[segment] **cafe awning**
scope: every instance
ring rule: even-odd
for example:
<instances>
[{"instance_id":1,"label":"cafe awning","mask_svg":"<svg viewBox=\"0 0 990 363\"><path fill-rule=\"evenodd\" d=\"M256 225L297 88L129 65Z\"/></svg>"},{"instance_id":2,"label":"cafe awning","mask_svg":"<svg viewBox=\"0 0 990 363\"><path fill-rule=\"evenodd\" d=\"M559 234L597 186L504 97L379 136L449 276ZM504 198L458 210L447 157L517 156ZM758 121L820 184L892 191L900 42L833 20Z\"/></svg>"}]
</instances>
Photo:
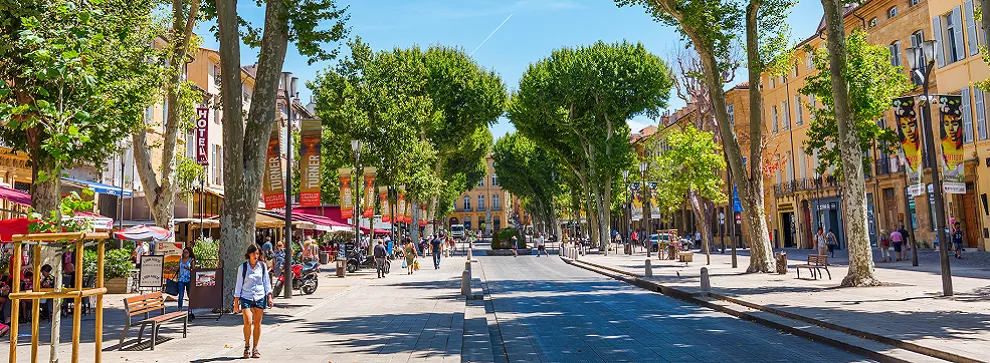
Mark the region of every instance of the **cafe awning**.
<instances>
[{"instance_id":1,"label":"cafe awning","mask_svg":"<svg viewBox=\"0 0 990 363\"><path fill-rule=\"evenodd\" d=\"M62 180L67 182L91 189L93 189L96 193L120 196L123 191L123 197L132 197L132 192L127 189L123 189L119 186L110 185L97 182L63 177Z\"/></svg>"},{"instance_id":2,"label":"cafe awning","mask_svg":"<svg viewBox=\"0 0 990 363\"><path fill-rule=\"evenodd\" d=\"M9 201L18 204L26 206L31 206L31 197L28 193L6 186L0 185L0 199Z\"/></svg>"},{"instance_id":3,"label":"cafe awning","mask_svg":"<svg viewBox=\"0 0 990 363\"><path fill-rule=\"evenodd\" d=\"M301 220L314 224L316 230L328 232L349 231L353 229L353 226L339 222L327 217L311 214L294 212L292 216L294 220ZM284 218L284 210L275 211L263 212L273 217Z\"/></svg>"}]
</instances>

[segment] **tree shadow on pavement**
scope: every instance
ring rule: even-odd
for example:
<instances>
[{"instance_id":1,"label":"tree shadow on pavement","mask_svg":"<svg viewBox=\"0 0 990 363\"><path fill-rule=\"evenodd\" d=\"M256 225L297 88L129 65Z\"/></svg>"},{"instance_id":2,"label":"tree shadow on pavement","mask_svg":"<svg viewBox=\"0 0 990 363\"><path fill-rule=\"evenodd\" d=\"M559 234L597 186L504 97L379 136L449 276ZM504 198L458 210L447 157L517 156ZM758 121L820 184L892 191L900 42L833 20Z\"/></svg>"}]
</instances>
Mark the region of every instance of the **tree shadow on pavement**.
<instances>
[{"instance_id":1,"label":"tree shadow on pavement","mask_svg":"<svg viewBox=\"0 0 990 363\"><path fill-rule=\"evenodd\" d=\"M428 358L458 356L461 350L463 322L464 317L463 313L385 313L381 314L355 316L324 321L307 321L301 326L300 331L318 338L331 337L318 342L330 349L344 351L348 354L366 354L372 357L379 354L408 353L419 353Z\"/></svg>"}]
</instances>

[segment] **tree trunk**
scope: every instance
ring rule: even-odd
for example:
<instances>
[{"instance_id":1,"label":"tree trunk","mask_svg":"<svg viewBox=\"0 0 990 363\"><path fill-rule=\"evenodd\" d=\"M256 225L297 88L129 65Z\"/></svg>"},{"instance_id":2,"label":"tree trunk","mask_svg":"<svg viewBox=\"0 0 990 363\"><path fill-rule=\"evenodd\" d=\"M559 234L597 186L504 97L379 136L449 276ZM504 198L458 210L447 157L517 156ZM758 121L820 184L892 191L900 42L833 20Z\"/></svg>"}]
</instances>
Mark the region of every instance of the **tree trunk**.
<instances>
[{"instance_id":1,"label":"tree trunk","mask_svg":"<svg viewBox=\"0 0 990 363\"><path fill-rule=\"evenodd\" d=\"M834 109L838 131L838 141L843 170L845 194L843 200L846 216L847 246L849 254L849 270L841 286L875 286L880 284L874 274L874 267L867 223L867 207L864 172L857 129L853 118L852 109L848 86L844 76L847 65L846 56L843 11L844 2L840 0L821 0L824 9L827 35L827 47L829 55L829 68L832 84L832 92L835 102Z\"/></svg>"},{"instance_id":2,"label":"tree trunk","mask_svg":"<svg viewBox=\"0 0 990 363\"><path fill-rule=\"evenodd\" d=\"M224 158L224 180L230 181L225 187L225 204L221 214L220 254L224 270L224 307L232 304L234 286L236 282L236 270L242 259L245 247L254 242L255 232L256 209L260 198L265 155L272 126L275 122L277 92L288 41L287 16L286 3L282 0L268 0L253 98L245 123L242 113L243 108L241 75L240 40L236 0L217 0L218 27L220 40L222 93L224 117L223 138L226 148Z\"/></svg>"}]
</instances>

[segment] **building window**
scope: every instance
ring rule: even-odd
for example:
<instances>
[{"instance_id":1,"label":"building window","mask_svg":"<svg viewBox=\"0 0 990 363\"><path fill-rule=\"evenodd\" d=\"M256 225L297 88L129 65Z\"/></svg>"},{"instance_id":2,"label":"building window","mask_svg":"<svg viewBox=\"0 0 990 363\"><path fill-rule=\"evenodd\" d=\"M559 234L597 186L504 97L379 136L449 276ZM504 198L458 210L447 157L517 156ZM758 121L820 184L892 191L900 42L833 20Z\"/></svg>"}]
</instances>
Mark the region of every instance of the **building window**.
<instances>
[{"instance_id":1,"label":"building window","mask_svg":"<svg viewBox=\"0 0 990 363\"><path fill-rule=\"evenodd\" d=\"M777 134L779 127L779 123L777 106L773 106L771 114L772 126L772 131Z\"/></svg>"},{"instance_id":2,"label":"building window","mask_svg":"<svg viewBox=\"0 0 990 363\"><path fill-rule=\"evenodd\" d=\"M471 200L469 196L465 196L463 199L463 210L466 211L470 211L471 209Z\"/></svg>"},{"instance_id":3,"label":"building window","mask_svg":"<svg viewBox=\"0 0 990 363\"><path fill-rule=\"evenodd\" d=\"M806 58L806 68L807 70L811 70L814 68L813 53L814 52L809 52L805 54Z\"/></svg>"},{"instance_id":4,"label":"building window","mask_svg":"<svg viewBox=\"0 0 990 363\"><path fill-rule=\"evenodd\" d=\"M797 78L798 76L798 64L795 64L792 71L792 76L793 78Z\"/></svg>"},{"instance_id":5,"label":"building window","mask_svg":"<svg viewBox=\"0 0 990 363\"><path fill-rule=\"evenodd\" d=\"M898 10L896 6L892 6L894 7L890 7L887 11L887 18L889 19L894 17L898 15Z\"/></svg>"},{"instance_id":6,"label":"building window","mask_svg":"<svg viewBox=\"0 0 990 363\"><path fill-rule=\"evenodd\" d=\"M814 94L810 94L812 95L809 95L809 106L812 108L816 108L817 106L816 101L816 97Z\"/></svg>"},{"instance_id":7,"label":"building window","mask_svg":"<svg viewBox=\"0 0 990 363\"><path fill-rule=\"evenodd\" d=\"M481 181L480 179L478 185L479 187L484 186L484 184L485 178L481 178Z\"/></svg>"},{"instance_id":8,"label":"building window","mask_svg":"<svg viewBox=\"0 0 990 363\"><path fill-rule=\"evenodd\" d=\"M492 206L493 210L497 210L496 211L500 209L500 199L498 194L496 194L492 196Z\"/></svg>"},{"instance_id":9,"label":"building window","mask_svg":"<svg viewBox=\"0 0 990 363\"><path fill-rule=\"evenodd\" d=\"M936 49L936 59L940 67L957 62L966 56L963 44L963 38L964 27L961 20L961 14L960 7L956 6L951 12L938 16L932 19L935 40L941 49Z\"/></svg>"},{"instance_id":10,"label":"building window","mask_svg":"<svg viewBox=\"0 0 990 363\"><path fill-rule=\"evenodd\" d=\"M871 28L873 28L877 26L878 24L878 20L875 16L874 18L870 19L868 27Z\"/></svg>"},{"instance_id":11,"label":"building window","mask_svg":"<svg viewBox=\"0 0 990 363\"><path fill-rule=\"evenodd\" d=\"M728 116L730 121L730 125L734 125L735 124L734 119L734 105L729 104L727 107Z\"/></svg>"},{"instance_id":12,"label":"building window","mask_svg":"<svg viewBox=\"0 0 990 363\"><path fill-rule=\"evenodd\" d=\"M499 186L497 178L497 174L492 173L492 186Z\"/></svg>"},{"instance_id":13,"label":"building window","mask_svg":"<svg viewBox=\"0 0 990 363\"><path fill-rule=\"evenodd\" d=\"M769 77L770 84L770 88L774 88L776 86L775 81L776 83L776 78L771 76L772 77Z\"/></svg>"},{"instance_id":14,"label":"building window","mask_svg":"<svg viewBox=\"0 0 990 363\"><path fill-rule=\"evenodd\" d=\"M798 152L798 157L796 161L798 165L800 178L803 179L806 177L806 160L805 151L803 147L799 147Z\"/></svg>"},{"instance_id":15,"label":"building window","mask_svg":"<svg viewBox=\"0 0 990 363\"><path fill-rule=\"evenodd\" d=\"M913 7L914 6L920 3L920 0L909 0L909 6Z\"/></svg>"},{"instance_id":16,"label":"building window","mask_svg":"<svg viewBox=\"0 0 990 363\"><path fill-rule=\"evenodd\" d=\"M901 49L899 40L891 43L888 47L890 54L890 61L891 65L897 67L901 65Z\"/></svg>"},{"instance_id":17,"label":"building window","mask_svg":"<svg viewBox=\"0 0 990 363\"><path fill-rule=\"evenodd\" d=\"M913 68L911 71L911 77L910 77L915 85L922 85L922 80L918 73L919 70L922 74L925 72L926 63L920 61L920 54L919 56L919 61L915 63L917 64L917 68ZM910 39L911 47L916 48L920 47L924 39L923 30L918 30L911 35Z\"/></svg>"},{"instance_id":18,"label":"building window","mask_svg":"<svg viewBox=\"0 0 990 363\"><path fill-rule=\"evenodd\" d=\"M485 202L484 197L483 195L479 195L478 198L478 209L479 211L483 211L486 210L485 207Z\"/></svg>"},{"instance_id":19,"label":"building window","mask_svg":"<svg viewBox=\"0 0 990 363\"><path fill-rule=\"evenodd\" d=\"M223 185L223 151L221 146L215 144L213 148L213 170L214 174L213 183L216 185Z\"/></svg>"},{"instance_id":20,"label":"building window","mask_svg":"<svg viewBox=\"0 0 990 363\"><path fill-rule=\"evenodd\" d=\"M800 95L796 95L794 104L795 116L795 126L799 126L803 125L803 108L801 102Z\"/></svg>"},{"instance_id":21,"label":"building window","mask_svg":"<svg viewBox=\"0 0 990 363\"><path fill-rule=\"evenodd\" d=\"M781 106L782 108L782 114L783 130L789 130L790 128L790 110L787 101L783 101Z\"/></svg>"}]
</instances>

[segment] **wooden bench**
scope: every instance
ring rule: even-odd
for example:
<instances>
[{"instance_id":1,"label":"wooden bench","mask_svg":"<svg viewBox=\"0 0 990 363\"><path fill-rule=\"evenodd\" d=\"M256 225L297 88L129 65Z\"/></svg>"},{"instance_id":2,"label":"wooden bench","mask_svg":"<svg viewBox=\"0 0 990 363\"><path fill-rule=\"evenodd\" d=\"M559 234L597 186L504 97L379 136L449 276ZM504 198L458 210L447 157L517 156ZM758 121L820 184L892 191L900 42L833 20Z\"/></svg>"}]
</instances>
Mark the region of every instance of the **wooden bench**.
<instances>
[{"instance_id":1,"label":"wooden bench","mask_svg":"<svg viewBox=\"0 0 990 363\"><path fill-rule=\"evenodd\" d=\"M120 343L118 346L118 350L122 349L125 337L129 328L137 325L141 326L138 337L138 344L140 344L146 325L152 325L151 337L151 350L154 350L160 325L165 322L180 319L182 320L183 328L183 337L185 339L188 322L188 313L185 311L178 311L169 313L165 313L165 300L161 291L127 298L124 299L125 311L127 315L127 322L121 334ZM152 311L160 310L161 314L151 317L150 315ZM133 317L143 313L143 318L134 319Z\"/></svg>"},{"instance_id":2,"label":"wooden bench","mask_svg":"<svg viewBox=\"0 0 990 363\"><path fill-rule=\"evenodd\" d=\"M831 280L831 276L828 267L828 259L827 255L811 254L808 257L806 264L802 264L796 265L796 267L798 278L800 278L800 269L803 268L809 269L812 275L816 280L820 278L820 273L823 268L828 275L829 280Z\"/></svg>"},{"instance_id":3,"label":"wooden bench","mask_svg":"<svg viewBox=\"0 0 990 363\"><path fill-rule=\"evenodd\" d=\"M682 252L678 252L678 256L679 262L693 262L693 252L689 251L684 251Z\"/></svg>"}]
</instances>

